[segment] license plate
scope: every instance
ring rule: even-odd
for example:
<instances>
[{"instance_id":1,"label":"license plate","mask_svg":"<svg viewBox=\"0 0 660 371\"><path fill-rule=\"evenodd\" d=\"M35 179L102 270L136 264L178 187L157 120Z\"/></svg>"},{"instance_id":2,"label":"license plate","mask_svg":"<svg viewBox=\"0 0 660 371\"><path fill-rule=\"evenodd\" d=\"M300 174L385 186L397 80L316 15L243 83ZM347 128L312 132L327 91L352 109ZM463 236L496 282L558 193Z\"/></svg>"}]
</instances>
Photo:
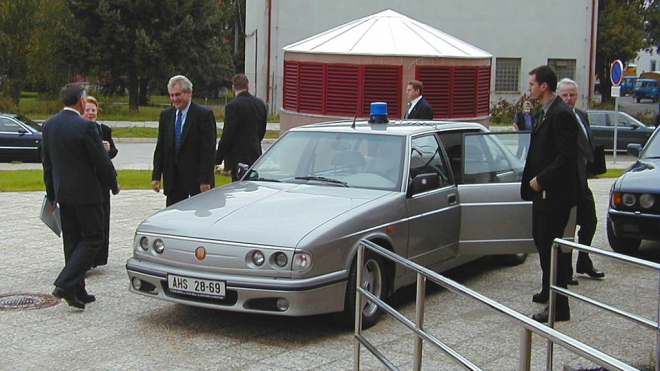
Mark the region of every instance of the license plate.
<instances>
[{"instance_id":1,"label":"license plate","mask_svg":"<svg viewBox=\"0 0 660 371\"><path fill-rule=\"evenodd\" d=\"M174 275L168 274L168 284L170 292L200 297L219 298L223 298L226 294L225 290L226 283L223 281L210 280L198 278Z\"/></svg>"}]
</instances>

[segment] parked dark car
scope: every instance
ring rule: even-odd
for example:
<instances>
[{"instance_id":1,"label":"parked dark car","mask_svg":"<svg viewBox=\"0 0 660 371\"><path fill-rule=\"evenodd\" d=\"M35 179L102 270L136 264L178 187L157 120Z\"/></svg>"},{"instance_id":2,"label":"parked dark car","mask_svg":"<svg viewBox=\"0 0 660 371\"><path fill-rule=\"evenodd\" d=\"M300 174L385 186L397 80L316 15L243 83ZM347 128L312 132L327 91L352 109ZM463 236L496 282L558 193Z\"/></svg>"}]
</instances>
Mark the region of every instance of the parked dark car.
<instances>
[{"instance_id":1,"label":"parked dark car","mask_svg":"<svg viewBox=\"0 0 660 371\"><path fill-rule=\"evenodd\" d=\"M12 161L41 162L41 151L42 139L41 126L23 115L8 113L0 113L0 161Z\"/></svg>"},{"instance_id":2,"label":"parked dark car","mask_svg":"<svg viewBox=\"0 0 660 371\"><path fill-rule=\"evenodd\" d=\"M593 133L595 145L604 145L606 150L613 150L614 146L614 142L615 118L617 121L617 151L625 151L629 144L634 143L644 145L653 132L655 128L648 126L626 113L606 110L587 110L588 117Z\"/></svg>"},{"instance_id":3,"label":"parked dark car","mask_svg":"<svg viewBox=\"0 0 660 371\"><path fill-rule=\"evenodd\" d=\"M639 247L642 240L660 240L660 130L657 130L643 148L640 144L629 144L628 149L629 154L638 157L637 161L618 178L611 188L607 222L607 234L609 243L614 251L627 254L634 253Z\"/></svg>"}]
</instances>

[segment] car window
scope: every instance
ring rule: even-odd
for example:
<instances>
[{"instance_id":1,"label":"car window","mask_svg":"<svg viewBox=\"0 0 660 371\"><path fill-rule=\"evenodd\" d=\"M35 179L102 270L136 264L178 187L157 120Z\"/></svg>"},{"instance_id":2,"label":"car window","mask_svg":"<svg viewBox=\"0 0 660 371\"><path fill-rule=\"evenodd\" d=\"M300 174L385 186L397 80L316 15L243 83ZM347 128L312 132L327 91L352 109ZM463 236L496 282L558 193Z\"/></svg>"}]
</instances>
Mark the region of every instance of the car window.
<instances>
[{"instance_id":1,"label":"car window","mask_svg":"<svg viewBox=\"0 0 660 371\"><path fill-rule=\"evenodd\" d=\"M607 124L608 118L607 114L597 112L589 112L588 115L588 119L591 127L592 126L610 126Z\"/></svg>"},{"instance_id":2,"label":"car window","mask_svg":"<svg viewBox=\"0 0 660 371\"><path fill-rule=\"evenodd\" d=\"M619 112L618 116L618 120L619 120L617 124L618 126L629 127L631 128L640 126L635 120L635 119L623 113Z\"/></svg>"},{"instance_id":3,"label":"car window","mask_svg":"<svg viewBox=\"0 0 660 371\"><path fill-rule=\"evenodd\" d=\"M8 119L9 118L0 117L0 131L3 132L18 133L20 129L26 130L23 128L18 124L12 120Z\"/></svg>"},{"instance_id":4,"label":"car window","mask_svg":"<svg viewBox=\"0 0 660 371\"><path fill-rule=\"evenodd\" d=\"M524 162L518 159L515 155L498 137L495 133L481 133L479 134L465 134L464 144L463 183L468 184L502 183L517 182L521 181Z\"/></svg>"},{"instance_id":5,"label":"car window","mask_svg":"<svg viewBox=\"0 0 660 371\"><path fill-rule=\"evenodd\" d=\"M347 133L311 132L289 132L274 144L254 165L248 179L266 179L284 182L335 185L340 183L328 181L324 182L322 178L341 182L350 187L395 190L401 189L403 156L405 145L405 137L400 136Z\"/></svg>"},{"instance_id":6,"label":"car window","mask_svg":"<svg viewBox=\"0 0 660 371\"><path fill-rule=\"evenodd\" d=\"M435 135L429 134L413 138L411 142L411 149L409 175L412 180L416 175L433 173L438 174L440 180L439 184L441 188L450 184L450 174L440 145Z\"/></svg>"}]
</instances>

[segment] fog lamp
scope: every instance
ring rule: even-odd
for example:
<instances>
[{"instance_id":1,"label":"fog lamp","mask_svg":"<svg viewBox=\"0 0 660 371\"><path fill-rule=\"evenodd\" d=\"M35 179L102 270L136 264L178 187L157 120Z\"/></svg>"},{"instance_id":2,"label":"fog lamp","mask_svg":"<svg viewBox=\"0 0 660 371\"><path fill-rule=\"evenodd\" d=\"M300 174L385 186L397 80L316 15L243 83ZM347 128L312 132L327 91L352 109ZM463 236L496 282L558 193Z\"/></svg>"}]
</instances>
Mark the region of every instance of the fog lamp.
<instances>
[{"instance_id":1,"label":"fog lamp","mask_svg":"<svg viewBox=\"0 0 660 371\"><path fill-rule=\"evenodd\" d=\"M282 298L278 298L276 304L277 309L281 311L285 311L288 310L289 306L289 303L287 299Z\"/></svg>"},{"instance_id":2,"label":"fog lamp","mask_svg":"<svg viewBox=\"0 0 660 371\"><path fill-rule=\"evenodd\" d=\"M136 290L140 290L142 286L142 282L139 278L135 277L131 280L133 288Z\"/></svg>"}]
</instances>

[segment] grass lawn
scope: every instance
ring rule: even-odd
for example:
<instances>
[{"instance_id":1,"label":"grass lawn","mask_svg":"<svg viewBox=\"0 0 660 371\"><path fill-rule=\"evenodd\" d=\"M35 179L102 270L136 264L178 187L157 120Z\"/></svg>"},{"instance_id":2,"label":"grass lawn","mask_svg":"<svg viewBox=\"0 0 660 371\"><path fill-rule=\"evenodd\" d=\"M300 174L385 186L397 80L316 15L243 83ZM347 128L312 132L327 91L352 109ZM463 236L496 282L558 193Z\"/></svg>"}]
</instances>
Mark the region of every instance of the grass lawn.
<instances>
[{"instance_id":1,"label":"grass lawn","mask_svg":"<svg viewBox=\"0 0 660 371\"><path fill-rule=\"evenodd\" d=\"M6 171L0 171L0 192L42 191L45 191L43 180L43 174L42 170L10 170ZM150 189L151 175L151 171L147 170L118 170L118 179L119 183L123 189ZM623 173L624 169L611 169L605 174L598 176L600 178L615 178L619 176ZM231 182L231 178L228 176L216 174L216 186L220 186Z\"/></svg>"},{"instance_id":2,"label":"grass lawn","mask_svg":"<svg viewBox=\"0 0 660 371\"><path fill-rule=\"evenodd\" d=\"M9 171L0 171L0 192L42 191L46 192L43 182L43 170L11 170ZM118 170L118 181L122 189L151 189L151 170ZM215 178L217 187L231 182L231 177L223 175L216 174Z\"/></svg>"}]
</instances>

